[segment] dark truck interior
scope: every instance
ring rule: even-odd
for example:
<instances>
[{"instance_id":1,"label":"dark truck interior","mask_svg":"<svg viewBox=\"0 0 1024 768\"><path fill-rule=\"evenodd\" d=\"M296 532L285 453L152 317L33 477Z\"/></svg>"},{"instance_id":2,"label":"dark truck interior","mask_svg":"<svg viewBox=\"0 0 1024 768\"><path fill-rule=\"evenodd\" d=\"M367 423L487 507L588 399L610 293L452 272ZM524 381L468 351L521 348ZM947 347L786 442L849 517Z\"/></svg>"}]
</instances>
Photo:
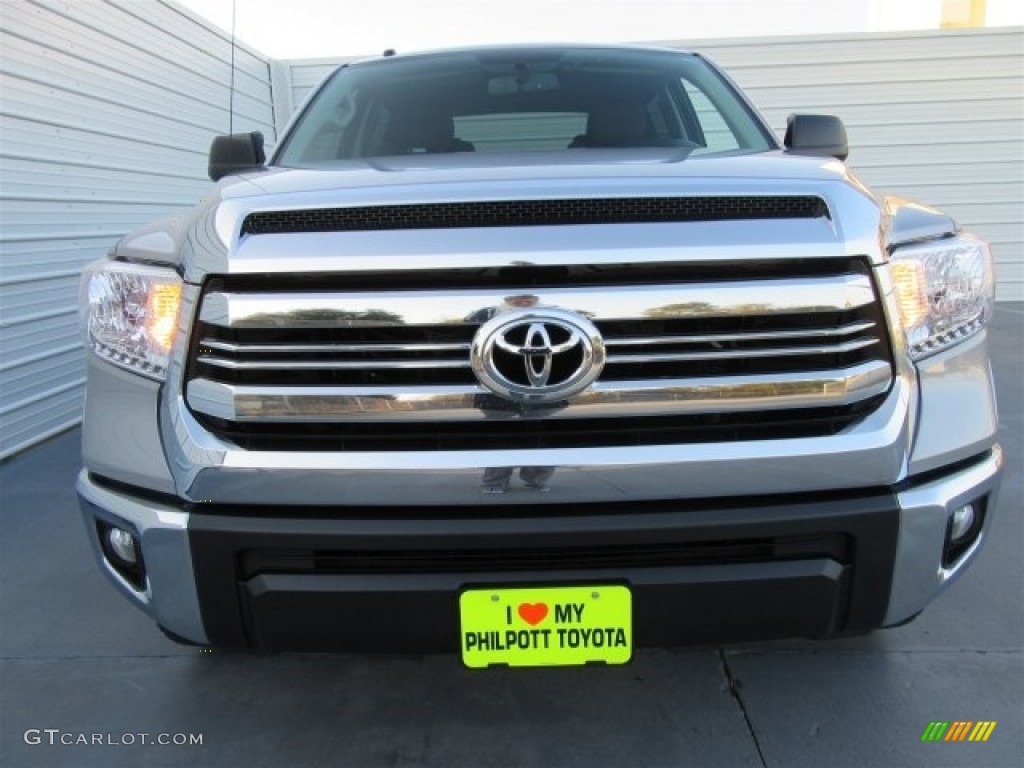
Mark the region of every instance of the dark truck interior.
<instances>
[{"instance_id":1,"label":"dark truck interior","mask_svg":"<svg viewBox=\"0 0 1024 768\"><path fill-rule=\"evenodd\" d=\"M459 53L384 59L341 68L305 112L283 153L286 165L312 165L339 160L389 156L483 151L498 152L601 148L676 147L704 151L759 151L770 148L748 109L723 80L699 57L673 57L669 66L661 56L643 50L626 56L597 49L571 52L497 51L489 55Z\"/></svg>"}]
</instances>

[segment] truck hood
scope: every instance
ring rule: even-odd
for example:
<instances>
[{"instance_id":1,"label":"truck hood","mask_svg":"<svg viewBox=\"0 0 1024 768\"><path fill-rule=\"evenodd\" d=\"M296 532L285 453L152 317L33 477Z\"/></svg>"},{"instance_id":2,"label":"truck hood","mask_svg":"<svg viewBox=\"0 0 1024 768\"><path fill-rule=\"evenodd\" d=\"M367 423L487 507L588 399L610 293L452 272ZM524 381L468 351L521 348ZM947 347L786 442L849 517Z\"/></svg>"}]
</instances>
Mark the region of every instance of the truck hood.
<instances>
[{"instance_id":1,"label":"truck hood","mask_svg":"<svg viewBox=\"0 0 1024 768\"><path fill-rule=\"evenodd\" d=\"M779 152L731 156L693 156L688 149L591 149L556 152L509 153L463 153L407 156L340 162L329 166L305 169L273 167L264 172L224 181L221 192L224 199L233 199L332 190L493 183L551 182L560 180L665 179L732 179L843 180L848 176L844 163L828 158L799 157Z\"/></svg>"},{"instance_id":2,"label":"truck hood","mask_svg":"<svg viewBox=\"0 0 1024 768\"><path fill-rule=\"evenodd\" d=\"M190 281L200 282L209 274L287 270L406 269L443 257L447 263L505 263L510 259L584 259L616 243L623 259L637 234L628 235L630 225L620 226L612 238L607 227L517 227L497 232L470 229L370 232L242 235L242 222L252 212L361 206L608 197L816 195L825 201L830 216L814 219L758 223L756 229L723 223L647 226L642 237L651 258L665 258L684 239L703 254L732 253L733 245L792 244L791 255L817 256L878 253L880 232L884 244L896 230L913 239L953 226L947 216L903 201L891 206L868 191L838 159L791 156L780 151L740 156L692 156L688 150L643 149L635 150L577 150L515 154L481 153L411 156L345 162L317 169L271 167L264 171L223 178L209 201L185 214L162 220L126 236L114 249L116 258L171 265ZM907 217L907 228L893 225Z\"/></svg>"}]
</instances>

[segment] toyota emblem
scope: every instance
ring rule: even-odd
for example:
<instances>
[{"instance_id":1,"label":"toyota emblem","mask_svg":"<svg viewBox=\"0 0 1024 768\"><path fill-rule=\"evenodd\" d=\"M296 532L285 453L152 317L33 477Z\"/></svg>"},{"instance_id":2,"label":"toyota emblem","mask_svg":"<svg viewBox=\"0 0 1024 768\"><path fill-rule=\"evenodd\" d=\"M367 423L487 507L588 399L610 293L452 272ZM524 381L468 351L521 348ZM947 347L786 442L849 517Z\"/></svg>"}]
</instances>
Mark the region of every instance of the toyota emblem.
<instances>
[{"instance_id":1,"label":"toyota emblem","mask_svg":"<svg viewBox=\"0 0 1024 768\"><path fill-rule=\"evenodd\" d=\"M589 320L573 312L554 308L532 308L502 312L481 326L474 338L471 348L472 367L479 381L489 390L506 398L536 402L550 402L564 400L582 391L598 377L605 363L604 343L599 331Z\"/></svg>"}]
</instances>

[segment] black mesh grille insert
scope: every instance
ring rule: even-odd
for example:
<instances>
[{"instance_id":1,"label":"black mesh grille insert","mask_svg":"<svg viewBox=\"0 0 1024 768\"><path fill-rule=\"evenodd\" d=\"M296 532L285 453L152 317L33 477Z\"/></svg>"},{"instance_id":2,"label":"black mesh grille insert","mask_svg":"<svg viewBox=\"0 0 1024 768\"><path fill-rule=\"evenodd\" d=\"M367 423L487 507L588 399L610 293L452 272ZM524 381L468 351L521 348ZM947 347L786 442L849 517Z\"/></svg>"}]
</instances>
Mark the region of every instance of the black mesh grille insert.
<instances>
[{"instance_id":1,"label":"black mesh grille insert","mask_svg":"<svg viewBox=\"0 0 1024 768\"><path fill-rule=\"evenodd\" d=\"M756 538L738 540L607 544L603 545L506 548L421 549L385 550L255 550L242 553L240 559L241 578L246 579L265 573L310 574L375 574L482 573L553 570L579 570L662 567L710 564L722 564L827 557L845 564L851 561L851 545L847 536L837 533L812 536Z\"/></svg>"},{"instance_id":2,"label":"black mesh grille insert","mask_svg":"<svg viewBox=\"0 0 1024 768\"><path fill-rule=\"evenodd\" d=\"M243 221L242 234L257 234L414 229L640 223L806 218L829 216L827 207L823 199L813 196L732 196L728 197L666 197L527 200L370 206L259 212L249 214Z\"/></svg>"}]
</instances>

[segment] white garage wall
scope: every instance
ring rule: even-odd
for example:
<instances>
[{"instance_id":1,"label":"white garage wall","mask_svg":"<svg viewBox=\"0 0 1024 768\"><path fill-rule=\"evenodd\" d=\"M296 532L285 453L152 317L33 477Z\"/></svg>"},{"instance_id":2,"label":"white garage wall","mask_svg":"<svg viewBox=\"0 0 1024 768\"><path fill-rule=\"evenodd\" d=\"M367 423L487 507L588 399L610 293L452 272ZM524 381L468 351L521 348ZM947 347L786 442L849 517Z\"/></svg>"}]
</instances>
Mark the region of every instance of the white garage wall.
<instances>
[{"instance_id":1,"label":"white garage wall","mask_svg":"<svg viewBox=\"0 0 1024 768\"><path fill-rule=\"evenodd\" d=\"M82 265L104 254L120 236L140 225L197 203L210 188L206 152L213 136L229 130L230 39L173 3L154 0L0 0L0 363L0 459L80 420L84 366L76 314L78 279ZM262 130L271 146L276 137L268 60L249 49L238 47L235 52L234 131Z\"/></svg>"},{"instance_id":2,"label":"white garage wall","mask_svg":"<svg viewBox=\"0 0 1024 768\"><path fill-rule=\"evenodd\" d=\"M663 44L699 51L721 65L756 104L779 135L783 136L787 114L797 111L839 114L846 122L851 148L850 165L867 184L880 191L913 198L950 212L967 228L991 240L997 260L1000 300L1024 300L1024 29L1015 28L763 38L757 39L674 41ZM282 113L299 103L321 78L346 59L287 61L292 89L282 95Z\"/></svg>"},{"instance_id":3,"label":"white garage wall","mask_svg":"<svg viewBox=\"0 0 1024 768\"><path fill-rule=\"evenodd\" d=\"M964 227L991 241L997 262L1000 300L1024 301L1024 29L1006 28L769 39L754 41L710 41L692 46L720 64L749 95L781 138L790 112L822 112L840 115L846 124L851 151L848 163L863 181L878 191L913 198L951 213Z\"/></svg>"}]
</instances>

